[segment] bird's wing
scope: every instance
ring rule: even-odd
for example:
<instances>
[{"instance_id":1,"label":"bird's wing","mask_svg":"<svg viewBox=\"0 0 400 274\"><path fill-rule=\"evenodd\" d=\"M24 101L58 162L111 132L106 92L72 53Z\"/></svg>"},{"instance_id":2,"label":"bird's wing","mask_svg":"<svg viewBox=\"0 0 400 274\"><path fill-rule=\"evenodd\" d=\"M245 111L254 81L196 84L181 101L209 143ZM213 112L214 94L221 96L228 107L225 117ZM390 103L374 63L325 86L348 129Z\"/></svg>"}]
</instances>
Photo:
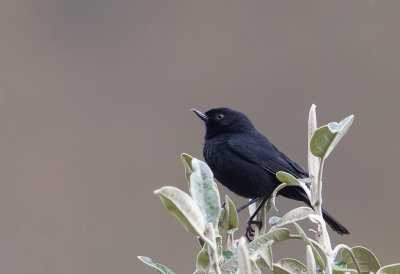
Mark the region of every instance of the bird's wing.
<instances>
[{"instance_id":1,"label":"bird's wing","mask_svg":"<svg viewBox=\"0 0 400 274\"><path fill-rule=\"evenodd\" d=\"M306 170L296 162L288 156L282 152L280 151L274 146L276 150L284 160L292 166L300 175L308 177L309 175L307 170Z\"/></svg>"},{"instance_id":2,"label":"bird's wing","mask_svg":"<svg viewBox=\"0 0 400 274\"><path fill-rule=\"evenodd\" d=\"M274 174L279 171L283 171L291 174L296 177L301 177L308 176L308 172L290 158L280 151L268 141L265 145L245 144L236 140L232 139L228 141L229 148L245 160L257 165L261 167L271 173Z\"/></svg>"}]
</instances>

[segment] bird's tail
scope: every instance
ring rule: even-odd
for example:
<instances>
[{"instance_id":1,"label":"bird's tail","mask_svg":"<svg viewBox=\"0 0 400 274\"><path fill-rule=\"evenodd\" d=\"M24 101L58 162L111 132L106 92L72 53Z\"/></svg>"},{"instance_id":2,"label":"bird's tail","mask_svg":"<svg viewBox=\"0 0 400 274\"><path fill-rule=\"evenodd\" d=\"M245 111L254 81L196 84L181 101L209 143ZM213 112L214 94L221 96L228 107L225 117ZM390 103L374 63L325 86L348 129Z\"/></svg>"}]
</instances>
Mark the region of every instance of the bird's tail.
<instances>
[{"instance_id":1,"label":"bird's tail","mask_svg":"<svg viewBox=\"0 0 400 274\"><path fill-rule=\"evenodd\" d=\"M350 232L342 225L331 215L326 211L327 210L322 209L323 217L327 224L336 232L341 235L348 234L350 234Z\"/></svg>"},{"instance_id":2,"label":"bird's tail","mask_svg":"<svg viewBox=\"0 0 400 274\"><path fill-rule=\"evenodd\" d=\"M309 207L313 208L304 190L299 187L287 187L289 188L284 188L278 192L280 193L279 194L288 198L293 199L300 201L304 201ZM326 211L322 208L323 217L327 224L336 232L341 235L348 234L350 234L348 230L342 225L332 216Z\"/></svg>"}]
</instances>

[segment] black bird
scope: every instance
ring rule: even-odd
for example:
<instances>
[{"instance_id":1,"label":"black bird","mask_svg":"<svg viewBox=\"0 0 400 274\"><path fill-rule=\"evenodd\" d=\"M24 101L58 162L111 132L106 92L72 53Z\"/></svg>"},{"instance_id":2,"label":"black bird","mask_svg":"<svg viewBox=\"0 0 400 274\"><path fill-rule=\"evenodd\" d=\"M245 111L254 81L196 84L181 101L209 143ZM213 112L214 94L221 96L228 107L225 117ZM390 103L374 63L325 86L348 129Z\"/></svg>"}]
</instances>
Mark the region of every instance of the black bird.
<instances>
[{"instance_id":1,"label":"black bird","mask_svg":"<svg viewBox=\"0 0 400 274\"><path fill-rule=\"evenodd\" d=\"M264 135L257 131L248 117L242 113L228 108L215 108L203 113L195 109L191 109L205 122L206 127L205 142L204 141L203 153L205 160L213 172L217 180L233 192L239 195L253 200L240 209L242 209L256 200L264 199L258 208L262 207L274 190L280 183L276 177L276 172L281 171L289 173L298 178L308 177L308 172L293 160L275 147ZM312 207L310 201L302 188L293 186L281 189L278 194L291 199L305 202L308 206ZM332 229L339 234L349 234L349 231L330 215L327 211L323 210L323 216L325 220ZM248 221L246 229L246 235L249 240L252 235L251 224L255 223L261 227L261 222L254 222L253 219L256 214L253 214Z\"/></svg>"}]
</instances>

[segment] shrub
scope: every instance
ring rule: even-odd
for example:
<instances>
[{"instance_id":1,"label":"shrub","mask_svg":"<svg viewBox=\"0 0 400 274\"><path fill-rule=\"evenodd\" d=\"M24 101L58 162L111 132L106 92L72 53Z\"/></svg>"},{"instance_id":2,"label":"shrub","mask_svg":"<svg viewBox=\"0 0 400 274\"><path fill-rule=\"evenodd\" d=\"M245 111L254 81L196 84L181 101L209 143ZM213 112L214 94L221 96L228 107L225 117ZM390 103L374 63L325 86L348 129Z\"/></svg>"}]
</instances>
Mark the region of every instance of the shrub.
<instances>
[{"instance_id":1,"label":"shrub","mask_svg":"<svg viewBox=\"0 0 400 274\"><path fill-rule=\"evenodd\" d=\"M338 123L332 122L317 129L315 105L310 108L308 127L308 167L310 178L298 179L285 172L278 172L276 176L281 183L275 190L256 217L265 224L260 228L254 227L254 241L246 242L245 238L235 239L234 234L238 227L238 217L236 208L231 199L226 195L223 209L220 208L220 196L212 172L207 164L187 154L181 156L186 172L190 195L172 186L165 186L153 192L160 197L169 212L173 214L185 227L187 231L197 236L201 249L197 257L195 274L218 273L261 273L260 268L266 268L276 274L293 273L380 273L400 273L400 264L390 265L382 267L372 252L365 247L357 246L351 248L344 244L332 247L326 225L322 215L322 174L325 161L335 147L350 127L354 118L352 114ZM273 216L267 221L267 214L271 209L275 209L275 198L280 189L292 186L303 187L314 208L304 207L298 207L288 212L281 217ZM307 257L306 265L295 259L286 258L273 262L272 248L275 244L288 239L297 239L303 241L306 247ZM306 218L317 225L317 230L311 230L314 234L315 240L308 236L297 222ZM140 260L152 267L160 273L168 274L175 273L163 265L154 263L150 258L139 256ZM286 226L292 223L296 226L297 234L293 234ZM257 204L251 204L250 209L250 216L254 211ZM220 233L226 234L226 239L224 245ZM267 223L271 226L267 231Z\"/></svg>"}]
</instances>

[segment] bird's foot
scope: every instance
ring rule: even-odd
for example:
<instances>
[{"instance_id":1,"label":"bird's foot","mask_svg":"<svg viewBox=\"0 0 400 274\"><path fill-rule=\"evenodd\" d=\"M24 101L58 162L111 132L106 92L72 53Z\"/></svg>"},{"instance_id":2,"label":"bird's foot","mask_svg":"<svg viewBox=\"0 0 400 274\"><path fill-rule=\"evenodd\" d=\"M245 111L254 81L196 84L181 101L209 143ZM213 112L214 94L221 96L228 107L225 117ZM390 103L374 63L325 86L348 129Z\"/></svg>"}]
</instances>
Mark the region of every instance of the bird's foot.
<instances>
[{"instance_id":1,"label":"bird's foot","mask_svg":"<svg viewBox=\"0 0 400 274\"><path fill-rule=\"evenodd\" d=\"M255 230L252 227L253 224L257 225L257 226L260 230L262 226L262 221L260 220L248 220L247 222L245 235L249 242L253 241L252 240L251 236L252 237L256 236L254 234Z\"/></svg>"}]
</instances>

